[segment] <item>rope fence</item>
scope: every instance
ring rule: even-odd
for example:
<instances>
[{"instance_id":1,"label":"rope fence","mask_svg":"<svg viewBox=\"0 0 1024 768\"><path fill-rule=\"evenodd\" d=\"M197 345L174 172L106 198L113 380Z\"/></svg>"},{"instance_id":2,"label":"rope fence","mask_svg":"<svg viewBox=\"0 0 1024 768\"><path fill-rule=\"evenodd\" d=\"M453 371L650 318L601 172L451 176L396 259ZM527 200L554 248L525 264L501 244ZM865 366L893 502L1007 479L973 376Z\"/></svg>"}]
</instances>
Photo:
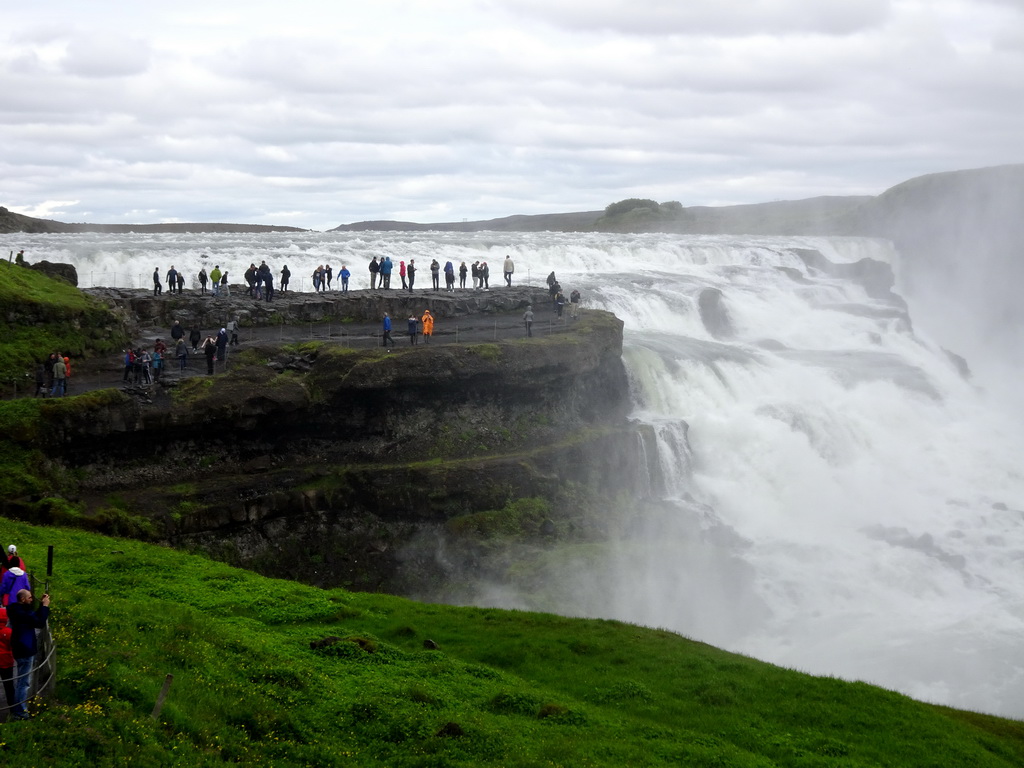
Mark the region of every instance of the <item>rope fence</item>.
<instances>
[{"instance_id":1,"label":"rope fence","mask_svg":"<svg viewBox=\"0 0 1024 768\"><path fill-rule=\"evenodd\" d=\"M26 709L35 698L51 696L55 688L56 676L56 648L49 620L37 634L37 651L33 658L32 669L22 674L17 674L17 660L11 670L15 672L2 687L4 691L4 705L0 707L0 721L5 721L11 718L13 710L18 709L18 703L10 701L7 694L8 682L15 691L19 682L28 676L29 684L25 702ZM43 588L43 593L47 593L53 570L53 546L49 545L47 554L46 579ZM33 593L38 591L38 581L33 574L28 574Z\"/></svg>"}]
</instances>

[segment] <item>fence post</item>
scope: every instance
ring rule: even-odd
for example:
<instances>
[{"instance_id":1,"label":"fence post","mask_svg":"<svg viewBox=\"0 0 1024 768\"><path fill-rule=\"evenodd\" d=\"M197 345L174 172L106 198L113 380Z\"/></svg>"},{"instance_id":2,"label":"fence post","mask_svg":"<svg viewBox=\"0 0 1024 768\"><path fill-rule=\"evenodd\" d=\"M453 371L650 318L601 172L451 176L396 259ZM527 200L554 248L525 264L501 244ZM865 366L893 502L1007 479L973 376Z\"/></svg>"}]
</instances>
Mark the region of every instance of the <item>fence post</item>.
<instances>
[{"instance_id":1,"label":"fence post","mask_svg":"<svg viewBox=\"0 0 1024 768\"><path fill-rule=\"evenodd\" d=\"M173 680L173 674L168 673L158 697L153 711L151 716L154 721L158 719Z\"/></svg>"}]
</instances>

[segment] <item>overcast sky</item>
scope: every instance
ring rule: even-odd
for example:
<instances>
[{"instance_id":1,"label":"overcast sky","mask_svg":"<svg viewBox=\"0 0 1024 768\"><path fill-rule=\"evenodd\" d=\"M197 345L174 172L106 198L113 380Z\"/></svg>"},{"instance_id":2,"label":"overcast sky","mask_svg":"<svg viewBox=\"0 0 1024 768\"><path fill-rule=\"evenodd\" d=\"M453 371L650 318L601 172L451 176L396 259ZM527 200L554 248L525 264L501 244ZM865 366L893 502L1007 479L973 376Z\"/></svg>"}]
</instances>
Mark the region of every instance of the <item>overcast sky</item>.
<instances>
[{"instance_id":1,"label":"overcast sky","mask_svg":"<svg viewBox=\"0 0 1024 768\"><path fill-rule=\"evenodd\" d=\"M680 201L684 205L718 205L846 194L873 194L920 174L1024 161L1024 0L297 0L282 2L52 0L4 4L0 40L0 204L20 213L74 222L133 223L188 221L282 224L318 229L370 218L438 222L522 214L595 210L628 196Z\"/></svg>"}]
</instances>

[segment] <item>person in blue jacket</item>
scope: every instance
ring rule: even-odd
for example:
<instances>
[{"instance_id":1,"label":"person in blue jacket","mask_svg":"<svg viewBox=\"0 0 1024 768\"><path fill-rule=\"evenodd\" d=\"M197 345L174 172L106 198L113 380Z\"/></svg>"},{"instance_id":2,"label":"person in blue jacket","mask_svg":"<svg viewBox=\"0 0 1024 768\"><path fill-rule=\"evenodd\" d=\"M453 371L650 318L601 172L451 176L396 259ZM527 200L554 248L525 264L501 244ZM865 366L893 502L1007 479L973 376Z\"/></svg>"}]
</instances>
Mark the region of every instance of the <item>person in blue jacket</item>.
<instances>
[{"instance_id":1,"label":"person in blue jacket","mask_svg":"<svg viewBox=\"0 0 1024 768\"><path fill-rule=\"evenodd\" d=\"M344 264L339 273L341 278L342 292L348 292L349 280L351 273Z\"/></svg>"},{"instance_id":2,"label":"person in blue jacket","mask_svg":"<svg viewBox=\"0 0 1024 768\"><path fill-rule=\"evenodd\" d=\"M390 282L393 265L389 256L387 256L380 262L380 269L381 287L384 289L390 289Z\"/></svg>"},{"instance_id":3,"label":"person in blue jacket","mask_svg":"<svg viewBox=\"0 0 1024 768\"><path fill-rule=\"evenodd\" d=\"M393 341L391 336L392 324L391 318L390 318L388 313L384 313L383 320L383 331L382 346L388 347L388 352L393 345Z\"/></svg>"}]
</instances>

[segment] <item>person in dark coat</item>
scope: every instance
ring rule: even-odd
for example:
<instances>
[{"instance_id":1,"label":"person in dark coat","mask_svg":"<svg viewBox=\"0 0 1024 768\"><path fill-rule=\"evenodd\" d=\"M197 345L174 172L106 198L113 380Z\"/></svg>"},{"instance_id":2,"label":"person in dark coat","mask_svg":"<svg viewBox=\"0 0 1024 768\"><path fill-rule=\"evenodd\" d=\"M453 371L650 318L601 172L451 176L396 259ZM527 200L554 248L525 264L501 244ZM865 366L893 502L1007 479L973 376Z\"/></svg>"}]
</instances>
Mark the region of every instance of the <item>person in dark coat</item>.
<instances>
[{"instance_id":1,"label":"person in dark coat","mask_svg":"<svg viewBox=\"0 0 1024 768\"><path fill-rule=\"evenodd\" d=\"M193 326L190 331L189 336L189 342L191 345L193 353L198 352L198 348L202 337L201 333L197 327Z\"/></svg>"},{"instance_id":2,"label":"person in dark coat","mask_svg":"<svg viewBox=\"0 0 1024 768\"><path fill-rule=\"evenodd\" d=\"M222 362L226 366L226 351L229 340L229 336L226 328L222 328L218 333L216 338L217 356L218 361Z\"/></svg>"},{"instance_id":3,"label":"person in dark coat","mask_svg":"<svg viewBox=\"0 0 1024 768\"><path fill-rule=\"evenodd\" d=\"M412 313L408 319L408 332L410 339L410 345L416 345L418 341L418 318Z\"/></svg>"},{"instance_id":4,"label":"person in dark coat","mask_svg":"<svg viewBox=\"0 0 1024 768\"><path fill-rule=\"evenodd\" d=\"M410 259L407 269L408 289L411 294L413 291L416 269L414 259Z\"/></svg>"},{"instance_id":5,"label":"person in dark coat","mask_svg":"<svg viewBox=\"0 0 1024 768\"><path fill-rule=\"evenodd\" d=\"M251 263L249 268L244 273L243 277L247 284L247 295L256 299L256 295L255 291L257 282L257 269L254 263Z\"/></svg>"},{"instance_id":6,"label":"person in dark coat","mask_svg":"<svg viewBox=\"0 0 1024 768\"><path fill-rule=\"evenodd\" d=\"M380 267L376 255L369 264L370 280L370 289L372 290L376 289L376 284L380 269Z\"/></svg>"},{"instance_id":7,"label":"person in dark coat","mask_svg":"<svg viewBox=\"0 0 1024 768\"><path fill-rule=\"evenodd\" d=\"M175 355L179 361L179 370L184 370L187 366L188 353L185 341L181 339L176 343L175 350Z\"/></svg>"},{"instance_id":8,"label":"person in dark coat","mask_svg":"<svg viewBox=\"0 0 1024 768\"><path fill-rule=\"evenodd\" d=\"M207 365L207 371L208 375L213 375L214 371L214 363L217 351L217 343L215 338L211 336L208 336L203 343L202 349L206 359Z\"/></svg>"},{"instance_id":9,"label":"person in dark coat","mask_svg":"<svg viewBox=\"0 0 1024 768\"><path fill-rule=\"evenodd\" d=\"M291 273L286 264L281 271L281 284L280 282L282 292L287 292L289 282Z\"/></svg>"},{"instance_id":10,"label":"person in dark coat","mask_svg":"<svg viewBox=\"0 0 1024 768\"><path fill-rule=\"evenodd\" d=\"M257 273L257 284L263 283L263 294L266 302L270 302L273 298L273 278L271 270L264 260L262 261Z\"/></svg>"},{"instance_id":11,"label":"person in dark coat","mask_svg":"<svg viewBox=\"0 0 1024 768\"><path fill-rule=\"evenodd\" d=\"M44 627L49 615L50 597L48 593L42 596L39 606L33 607L34 597L29 589L22 589L17 594L17 601L8 605L8 619L12 631L11 648L16 664L15 705L12 716L15 719L28 719L27 702L30 689L34 663L38 648L36 629Z\"/></svg>"}]
</instances>

